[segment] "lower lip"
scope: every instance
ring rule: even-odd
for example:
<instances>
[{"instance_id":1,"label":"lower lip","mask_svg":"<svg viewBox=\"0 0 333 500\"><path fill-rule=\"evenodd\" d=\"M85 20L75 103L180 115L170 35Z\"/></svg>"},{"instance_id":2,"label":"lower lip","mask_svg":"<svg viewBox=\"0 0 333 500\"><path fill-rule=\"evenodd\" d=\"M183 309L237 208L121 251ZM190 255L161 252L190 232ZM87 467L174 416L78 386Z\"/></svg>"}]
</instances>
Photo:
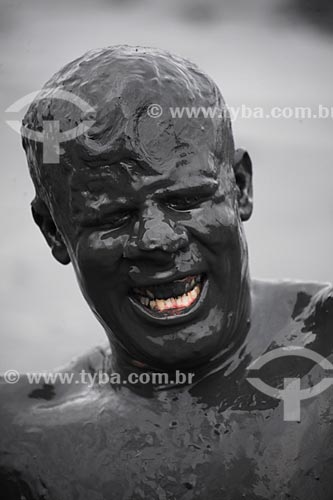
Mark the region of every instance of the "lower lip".
<instances>
[{"instance_id":1,"label":"lower lip","mask_svg":"<svg viewBox=\"0 0 333 500\"><path fill-rule=\"evenodd\" d=\"M128 297L130 302L133 307L135 312L142 318L156 324L162 324L166 325L175 324L179 324L193 319L194 316L198 313L202 306L206 298L208 291L209 282L207 278L205 278L201 286L201 290L200 294L194 303L190 306L186 308L182 309L175 310L174 314L160 312L160 313L149 309L143 305L131 296Z\"/></svg>"}]
</instances>

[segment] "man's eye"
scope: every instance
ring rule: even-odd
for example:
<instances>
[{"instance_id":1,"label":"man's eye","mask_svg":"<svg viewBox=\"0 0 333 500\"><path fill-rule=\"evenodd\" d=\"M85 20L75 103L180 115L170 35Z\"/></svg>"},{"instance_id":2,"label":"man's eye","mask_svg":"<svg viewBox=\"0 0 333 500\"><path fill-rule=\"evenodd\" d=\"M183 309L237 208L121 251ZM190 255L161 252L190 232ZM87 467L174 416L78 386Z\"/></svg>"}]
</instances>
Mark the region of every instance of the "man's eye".
<instances>
[{"instance_id":1,"label":"man's eye","mask_svg":"<svg viewBox=\"0 0 333 500\"><path fill-rule=\"evenodd\" d=\"M198 207L204 200L202 197L198 196L194 196L188 197L185 196L180 198L171 199L167 201L167 205L171 208L175 210L178 210L183 211Z\"/></svg>"},{"instance_id":2,"label":"man's eye","mask_svg":"<svg viewBox=\"0 0 333 500\"><path fill-rule=\"evenodd\" d=\"M122 212L111 214L103 218L99 225L101 227L111 228L114 229L119 228L126 224L130 221L132 214L132 213L128 211L126 212Z\"/></svg>"}]
</instances>

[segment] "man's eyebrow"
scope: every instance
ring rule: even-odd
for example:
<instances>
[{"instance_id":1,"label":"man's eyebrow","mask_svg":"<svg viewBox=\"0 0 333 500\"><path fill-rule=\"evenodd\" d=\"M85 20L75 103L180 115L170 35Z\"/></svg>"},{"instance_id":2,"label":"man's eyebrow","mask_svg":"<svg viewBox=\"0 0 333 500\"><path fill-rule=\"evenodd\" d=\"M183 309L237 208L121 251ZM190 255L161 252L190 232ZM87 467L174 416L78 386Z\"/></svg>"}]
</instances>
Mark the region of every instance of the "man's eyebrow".
<instances>
[{"instance_id":1,"label":"man's eyebrow","mask_svg":"<svg viewBox=\"0 0 333 500\"><path fill-rule=\"evenodd\" d=\"M110 158L110 155L104 154L106 155L101 155L94 157L90 157L82 155L80 156L80 160L89 168L111 168L119 166L123 164L138 164L137 160L134 158L126 157L124 158L115 154L112 155L112 158Z\"/></svg>"},{"instance_id":2,"label":"man's eyebrow","mask_svg":"<svg viewBox=\"0 0 333 500\"><path fill-rule=\"evenodd\" d=\"M81 200L80 204L80 208L86 213L94 214L101 211L111 211L136 206L135 200L133 198L119 197L112 199L105 195L101 195L93 198L86 198Z\"/></svg>"},{"instance_id":3,"label":"man's eyebrow","mask_svg":"<svg viewBox=\"0 0 333 500\"><path fill-rule=\"evenodd\" d=\"M100 210L101 208L110 209L114 209L131 206L135 206L135 201L131 198L120 197L113 199L108 198L110 197L105 196L101 196L93 200L86 200L85 207L94 210Z\"/></svg>"},{"instance_id":4,"label":"man's eyebrow","mask_svg":"<svg viewBox=\"0 0 333 500\"><path fill-rule=\"evenodd\" d=\"M190 185L186 186L174 186L156 190L155 195L163 197L171 195L187 195L192 194L190 195L201 194L206 195L213 194L217 189L219 184L217 180L210 180L203 183Z\"/></svg>"},{"instance_id":5,"label":"man's eyebrow","mask_svg":"<svg viewBox=\"0 0 333 500\"><path fill-rule=\"evenodd\" d=\"M113 214L130 210L134 210L136 207L136 205L132 203L112 202L105 205L98 207L88 206L84 206L82 210L73 211L72 216L76 224L83 225L88 224L97 223L101 221L105 218Z\"/></svg>"}]
</instances>

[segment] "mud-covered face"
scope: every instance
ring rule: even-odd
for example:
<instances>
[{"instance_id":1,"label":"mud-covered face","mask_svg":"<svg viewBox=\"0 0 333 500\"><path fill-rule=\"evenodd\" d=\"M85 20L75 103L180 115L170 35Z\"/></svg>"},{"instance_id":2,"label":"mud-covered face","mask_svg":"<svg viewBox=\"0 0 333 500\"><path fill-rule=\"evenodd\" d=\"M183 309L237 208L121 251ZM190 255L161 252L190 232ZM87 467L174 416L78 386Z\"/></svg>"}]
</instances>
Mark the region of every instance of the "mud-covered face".
<instances>
[{"instance_id":1,"label":"mud-covered face","mask_svg":"<svg viewBox=\"0 0 333 500\"><path fill-rule=\"evenodd\" d=\"M127 353L131 359L156 367L194 366L210 359L232 343L246 322L249 299L246 244L240 219L245 220L251 215L251 163L247 154L236 152L235 161L233 139L222 96L213 81L189 61L157 49L117 46L90 52L61 69L46 85L46 89L65 89L82 98L95 109L92 127L74 140L62 143L61 152L62 164L58 171L54 164L41 164L40 154L34 144L25 143L28 161L35 180L37 195L32 206L34 219L41 229L56 259L63 264L72 262L84 295L105 328L116 351ZM83 120L82 111L54 97L51 91L50 100L33 103L24 120L30 128L41 126L41 118L57 120L62 131ZM190 109L194 107L203 112L195 115L175 114L170 111ZM158 117L151 113L152 104L159 105ZM208 107L215 113L203 113Z\"/></svg>"},{"instance_id":2,"label":"mud-covered face","mask_svg":"<svg viewBox=\"0 0 333 500\"><path fill-rule=\"evenodd\" d=\"M218 159L205 143L187 144L174 150L173 155L165 154L148 162L128 151L122 156L118 150L116 162L94 156L93 165L86 159L74 172L71 179L71 205L69 217L73 231L66 237L71 259L86 299L105 327L112 341L126 350L132 358L153 366L195 365L212 357L229 342L244 307L242 291L247 278L247 254L237 205L235 181L231 165Z\"/></svg>"}]
</instances>

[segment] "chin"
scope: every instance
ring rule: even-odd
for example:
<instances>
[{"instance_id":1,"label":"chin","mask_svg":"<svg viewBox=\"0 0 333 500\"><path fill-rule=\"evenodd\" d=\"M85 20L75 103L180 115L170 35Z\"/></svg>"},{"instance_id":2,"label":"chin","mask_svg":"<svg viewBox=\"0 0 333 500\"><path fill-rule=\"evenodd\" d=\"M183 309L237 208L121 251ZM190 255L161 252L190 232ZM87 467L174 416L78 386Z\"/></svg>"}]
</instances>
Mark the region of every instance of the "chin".
<instances>
[{"instance_id":1,"label":"chin","mask_svg":"<svg viewBox=\"0 0 333 500\"><path fill-rule=\"evenodd\" d=\"M189 369L197 367L205 363L215 356L222 346L229 333L224 324L224 315L216 306L211 308L202 316L193 317L191 321L182 317L177 322L160 324L156 326L153 322L144 322L133 315L125 330L120 317L117 322L119 329L114 329L110 338L112 344L120 344L132 360L138 361L151 368L163 371L167 371L175 369Z\"/></svg>"}]
</instances>

